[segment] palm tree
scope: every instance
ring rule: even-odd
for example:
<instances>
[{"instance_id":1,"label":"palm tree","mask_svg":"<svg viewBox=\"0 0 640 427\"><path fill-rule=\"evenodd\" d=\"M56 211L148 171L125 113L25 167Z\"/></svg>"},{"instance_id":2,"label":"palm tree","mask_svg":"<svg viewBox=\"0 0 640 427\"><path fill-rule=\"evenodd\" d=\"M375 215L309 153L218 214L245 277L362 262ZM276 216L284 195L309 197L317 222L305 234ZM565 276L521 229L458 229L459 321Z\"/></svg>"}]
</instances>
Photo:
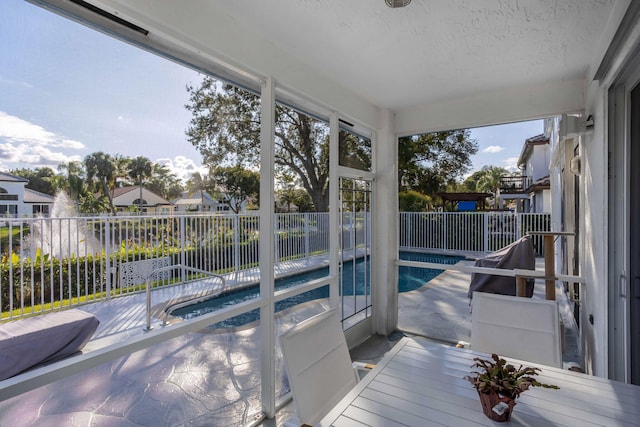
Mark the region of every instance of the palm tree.
<instances>
[{"instance_id":1,"label":"palm tree","mask_svg":"<svg viewBox=\"0 0 640 427\"><path fill-rule=\"evenodd\" d=\"M114 173L115 185L117 187L123 187L121 180L129 178L129 165L131 161L131 158L116 154L113 158L114 167L115 167ZM123 185L127 185L126 183Z\"/></svg>"},{"instance_id":2,"label":"palm tree","mask_svg":"<svg viewBox=\"0 0 640 427\"><path fill-rule=\"evenodd\" d=\"M57 190L64 190L67 192L74 202L79 213L80 211L80 198L84 196L87 191L86 184L84 178L85 172L81 163L77 161L72 161L58 165L58 170L62 175L55 175L60 178L55 180L55 185Z\"/></svg>"},{"instance_id":3,"label":"palm tree","mask_svg":"<svg viewBox=\"0 0 640 427\"><path fill-rule=\"evenodd\" d=\"M108 198L111 211L112 214L115 214L111 192L112 188L115 183L115 166L113 162L113 158L108 154L101 152L95 152L85 157L84 162L87 174L87 181L91 187L94 183L94 178L98 180L100 184L97 188Z\"/></svg>"},{"instance_id":4,"label":"palm tree","mask_svg":"<svg viewBox=\"0 0 640 427\"><path fill-rule=\"evenodd\" d=\"M139 210L142 214L143 208L143 199L142 192L144 179L152 176L153 168L153 163L147 158L142 156L138 156L130 161L128 167L128 175L139 187L140 192L138 202L139 200Z\"/></svg>"},{"instance_id":5,"label":"palm tree","mask_svg":"<svg viewBox=\"0 0 640 427\"><path fill-rule=\"evenodd\" d=\"M186 183L188 193L191 195L197 192L200 192L202 210L204 208L204 197L203 193L207 186L207 176L201 176L199 172L194 172Z\"/></svg>"},{"instance_id":6,"label":"palm tree","mask_svg":"<svg viewBox=\"0 0 640 427\"><path fill-rule=\"evenodd\" d=\"M475 185L475 192L486 192L494 194L494 205L498 206L499 201L497 196L500 186L502 176L509 175L509 173L505 168L494 166L485 166L480 170L468 177L467 182L473 182Z\"/></svg>"}]
</instances>

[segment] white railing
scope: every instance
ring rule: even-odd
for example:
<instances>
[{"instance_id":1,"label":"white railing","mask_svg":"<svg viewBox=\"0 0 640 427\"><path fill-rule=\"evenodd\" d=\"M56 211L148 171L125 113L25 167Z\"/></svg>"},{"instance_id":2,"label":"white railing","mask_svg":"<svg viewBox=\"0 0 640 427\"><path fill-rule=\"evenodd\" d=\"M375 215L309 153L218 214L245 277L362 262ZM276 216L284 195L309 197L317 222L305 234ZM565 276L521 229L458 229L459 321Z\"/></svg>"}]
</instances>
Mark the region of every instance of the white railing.
<instances>
[{"instance_id":1,"label":"white railing","mask_svg":"<svg viewBox=\"0 0 640 427\"><path fill-rule=\"evenodd\" d=\"M234 272L256 267L258 262L259 217L255 214L208 214L210 215L89 217L4 219L0 225L0 312L3 320L109 298L143 290L146 276L155 269L178 264L219 274ZM328 252L328 213L306 213L302 214L276 214L275 222L277 226L275 244L276 262L324 254ZM163 283L175 283L183 278L178 276L166 278Z\"/></svg>"},{"instance_id":2,"label":"white railing","mask_svg":"<svg viewBox=\"0 0 640 427\"><path fill-rule=\"evenodd\" d=\"M491 252L499 249L511 243L531 231L551 231L551 225L550 214L495 212L471 212L465 213L453 212L449 213L433 212L421 213L401 212L399 216L399 245L401 249L420 250L438 250L456 252L474 251L479 252ZM541 236L533 236L537 256L542 256L543 245Z\"/></svg>"},{"instance_id":3,"label":"white railing","mask_svg":"<svg viewBox=\"0 0 640 427\"><path fill-rule=\"evenodd\" d=\"M219 274L235 272L258 267L259 217L255 214L209 214L205 215L45 218L4 219L0 225L0 312L3 320L143 291L145 277L154 269L178 264ZM492 251L512 242L528 231L550 231L549 214L480 213L400 213L400 249L419 250L473 251ZM328 213L286 213L275 215L275 246L276 262L327 254L329 245L329 226ZM371 241L361 213L344 213L342 217L343 230L340 235L343 249L354 249L358 242ZM177 283L183 277L167 277L162 283ZM542 251L541 242L535 246Z\"/></svg>"}]
</instances>

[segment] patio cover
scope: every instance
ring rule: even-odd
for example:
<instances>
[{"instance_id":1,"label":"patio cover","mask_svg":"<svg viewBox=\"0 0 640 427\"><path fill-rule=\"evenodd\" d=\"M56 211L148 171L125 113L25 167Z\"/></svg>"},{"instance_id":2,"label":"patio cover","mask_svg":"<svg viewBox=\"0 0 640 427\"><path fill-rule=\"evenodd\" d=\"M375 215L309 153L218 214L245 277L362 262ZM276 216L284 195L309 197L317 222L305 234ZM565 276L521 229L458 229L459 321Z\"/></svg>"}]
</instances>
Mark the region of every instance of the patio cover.
<instances>
[{"instance_id":1,"label":"patio cover","mask_svg":"<svg viewBox=\"0 0 640 427\"><path fill-rule=\"evenodd\" d=\"M535 270L535 254L532 242L530 236L524 236L511 244L476 261L474 266L504 269L522 269ZM472 299L474 291L516 296L516 281L514 277L510 277L473 273L467 296ZM533 280L527 280L525 296L532 297L534 286Z\"/></svg>"}]
</instances>

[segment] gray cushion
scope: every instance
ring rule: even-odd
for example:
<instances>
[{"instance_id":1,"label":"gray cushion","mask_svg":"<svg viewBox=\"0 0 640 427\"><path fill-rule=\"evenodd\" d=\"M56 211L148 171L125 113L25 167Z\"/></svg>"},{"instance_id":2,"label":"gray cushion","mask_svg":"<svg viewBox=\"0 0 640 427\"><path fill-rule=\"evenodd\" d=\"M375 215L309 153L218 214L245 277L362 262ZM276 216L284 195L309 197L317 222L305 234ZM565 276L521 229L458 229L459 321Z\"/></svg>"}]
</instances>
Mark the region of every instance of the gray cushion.
<instances>
[{"instance_id":1,"label":"gray cushion","mask_svg":"<svg viewBox=\"0 0 640 427\"><path fill-rule=\"evenodd\" d=\"M76 309L72 309L24 319L0 325L0 380L6 379L38 365L59 360L79 351L84 347L96 330L99 324L98 319L92 314Z\"/></svg>"}]
</instances>

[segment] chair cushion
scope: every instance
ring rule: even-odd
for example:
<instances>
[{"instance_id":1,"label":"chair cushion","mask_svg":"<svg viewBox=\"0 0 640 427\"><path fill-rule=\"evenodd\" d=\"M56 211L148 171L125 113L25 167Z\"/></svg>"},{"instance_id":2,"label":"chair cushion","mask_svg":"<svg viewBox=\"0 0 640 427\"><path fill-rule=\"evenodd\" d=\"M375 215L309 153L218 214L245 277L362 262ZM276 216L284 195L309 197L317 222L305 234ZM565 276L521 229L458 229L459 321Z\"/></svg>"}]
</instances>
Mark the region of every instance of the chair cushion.
<instances>
[{"instance_id":1,"label":"chair cushion","mask_svg":"<svg viewBox=\"0 0 640 427\"><path fill-rule=\"evenodd\" d=\"M99 321L94 315L77 309L50 313L35 317L23 319L0 325L0 381L9 378L35 366L59 360L80 351L87 343L98 327Z\"/></svg>"}]
</instances>

